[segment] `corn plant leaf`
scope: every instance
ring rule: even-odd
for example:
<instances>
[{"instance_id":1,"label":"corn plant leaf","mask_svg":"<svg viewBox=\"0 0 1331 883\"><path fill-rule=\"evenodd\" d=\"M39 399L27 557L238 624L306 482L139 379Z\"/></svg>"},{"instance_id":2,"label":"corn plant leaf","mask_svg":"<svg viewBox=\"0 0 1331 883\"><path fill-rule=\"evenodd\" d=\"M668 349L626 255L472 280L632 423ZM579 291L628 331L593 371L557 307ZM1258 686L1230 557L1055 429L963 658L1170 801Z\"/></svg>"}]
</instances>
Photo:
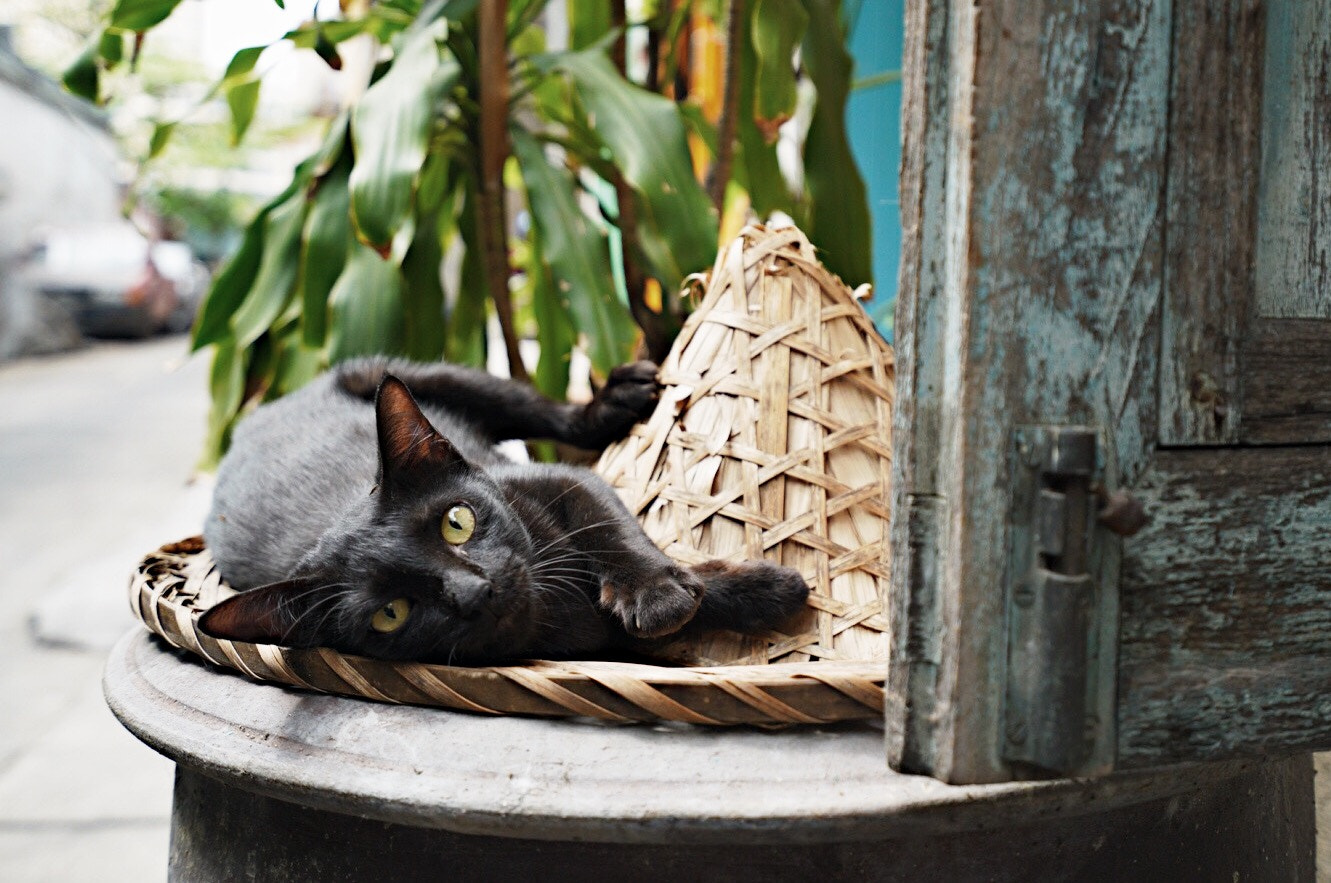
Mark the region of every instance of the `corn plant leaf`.
<instances>
[{"instance_id":1,"label":"corn plant leaf","mask_svg":"<svg viewBox=\"0 0 1331 883\"><path fill-rule=\"evenodd\" d=\"M350 165L348 161L335 166L322 180L310 206L300 258L300 295L303 343L311 347L323 346L327 332L328 299L334 285L345 267L348 248L352 240L349 207L348 177Z\"/></svg>"},{"instance_id":2,"label":"corn plant leaf","mask_svg":"<svg viewBox=\"0 0 1331 883\"><path fill-rule=\"evenodd\" d=\"M572 173L550 164L540 143L525 131L515 128L511 133L512 144L528 191L534 225L560 302L587 339L588 351L594 367L603 373L630 358L636 334L636 328L625 306L616 296L610 264L607 237L578 205L577 188Z\"/></svg>"},{"instance_id":3,"label":"corn plant leaf","mask_svg":"<svg viewBox=\"0 0 1331 883\"><path fill-rule=\"evenodd\" d=\"M164 21L179 4L182 0L118 0L110 15L110 26L131 31L144 31Z\"/></svg>"},{"instance_id":4,"label":"corn plant leaf","mask_svg":"<svg viewBox=\"0 0 1331 883\"><path fill-rule=\"evenodd\" d=\"M757 0L752 9L750 28L756 63L753 83L754 101L751 107L754 121L769 144L776 141L779 127L794 115L797 98L793 50L802 42L808 23L808 17L799 0Z\"/></svg>"},{"instance_id":5,"label":"corn plant leaf","mask_svg":"<svg viewBox=\"0 0 1331 883\"><path fill-rule=\"evenodd\" d=\"M243 401L246 371L245 353L236 346L234 340L228 338L218 342L214 352L209 381L211 400L204 454L200 465L204 468L215 468L229 442L230 432Z\"/></svg>"},{"instance_id":6,"label":"corn plant leaf","mask_svg":"<svg viewBox=\"0 0 1331 883\"><path fill-rule=\"evenodd\" d=\"M748 192L753 211L762 219L777 211L796 215L795 199L779 166L775 143L770 142L757 123L751 109L755 107L757 74L759 64L752 34L753 16L741 18L741 70L738 99L737 138L738 143L733 170L733 179Z\"/></svg>"},{"instance_id":7,"label":"corn plant leaf","mask_svg":"<svg viewBox=\"0 0 1331 883\"><path fill-rule=\"evenodd\" d=\"M402 279L397 266L383 259L371 248L358 243L352 245L345 270L339 278L329 297L331 317L329 336L329 361L333 363L355 356L381 353L393 355L403 354L405 333L403 318Z\"/></svg>"},{"instance_id":8,"label":"corn plant leaf","mask_svg":"<svg viewBox=\"0 0 1331 883\"><path fill-rule=\"evenodd\" d=\"M229 85L225 91L226 99L231 115L231 141L233 146L239 145L253 120L259 99L261 81L255 79Z\"/></svg>"},{"instance_id":9,"label":"corn plant leaf","mask_svg":"<svg viewBox=\"0 0 1331 883\"><path fill-rule=\"evenodd\" d=\"M570 78L596 132L610 152L614 162L638 198L639 244L651 272L667 290L676 290L686 275L709 266L715 254L718 220L708 198L694 176L683 122L674 102L625 81L602 51L552 54L536 61L537 65L562 72Z\"/></svg>"},{"instance_id":10,"label":"corn plant leaf","mask_svg":"<svg viewBox=\"0 0 1331 883\"><path fill-rule=\"evenodd\" d=\"M476 242L476 226L474 214L474 182L469 180L468 196L459 219L459 229L464 245L459 288L451 304L448 317L445 354L448 361L458 364L481 367L485 365L487 352L486 329L488 299L480 248Z\"/></svg>"},{"instance_id":11,"label":"corn plant leaf","mask_svg":"<svg viewBox=\"0 0 1331 883\"><path fill-rule=\"evenodd\" d=\"M406 32L400 51L387 73L366 92L352 113L351 129L356 158L350 181L352 215L358 237L382 255L388 254L394 236L411 213L415 183L426 157L430 132L439 101L458 81L462 70L451 55L443 56L436 39L439 27L428 27Z\"/></svg>"},{"instance_id":12,"label":"corn plant leaf","mask_svg":"<svg viewBox=\"0 0 1331 883\"><path fill-rule=\"evenodd\" d=\"M567 0L568 46L575 51L585 49L595 44L610 31L612 23L609 0Z\"/></svg>"},{"instance_id":13,"label":"corn plant leaf","mask_svg":"<svg viewBox=\"0 0 1331 883\"><path fill-rule=\"evenodd\" d=\"M202 304L193 329L192 351L219 342L230 333L230 321L233 314L244 300L254 281L264 249L264 232L272 205L262 209L246 229L240 246L215 278Z\"/></svg>"},{"instance_id":14,"label":"corn plant leaf","mask_svg":"<svg viewBox=\"0 0 1331 883\"><path fill-rule=\"evenodd\" d=\"M279 346L271 393L275 397L289 394L304 386L327 367L326 355L322 349L305 345L298 334L291 334L282 339Z\"/></svg>"},{"instance_id":15,"label":"corn plant leaf","mask_svg":"<svg viewBox=\"0 0 1331 883\"><path fill-rule=\"evenodd\" d=\"M73 94L95 103L100 101L100 73L97 63L98 50L96 46L89 46L62 74L61 81L65 88Z\"/></svg>"},{"instance_id":16,"label":"corn plant leaf","mask_svg":"<svg viewBox=\"0 0 1331 883\"><path fill-rule=\"evenodd\" d=\"M854 62L847 51L837 0L802 0L810 21L804 38L802 58L817 92L817 101L804 147L805 180L809 198L804 227L825 265L852 286L872 281L871 223L867 203L866 189L850 148L844 121Z\"/></svg>"},{"instance_id":17,"label":"corn plant leaf","mask_svg":"<svg viewBox=\"0 0 1331 883\"><path fill-rule=\"evenodd\" d=\"M540 353L533 380L537 388L546 395L556 399L566 398L570 374L571 356L576 337L574 328L543 254L540 238L532 238L528 274L532 290L531 294Z\"/></svg>"},{"instance_id":18,"label":"corn plant leaf","mask_svg":"<svg viewBox=\"0 0 1331 883\"><path fill-rule=\"evenodd\" d=\"M404 351L408 357L423 361L435 361L442 357L445 349L444 294L441 278L442 253L440 223L451 224L451 216L436 212L417 214L413 238L402 261L403 294L402 303L405 321Z\"/></svg>"},{"instance_id":19,"label":"corn plant leaf","mask_svg":"<svg viewBox=\"0 0 1331 883\"><path fill-rule=\"evenodd\" d=\"M286 309L295 291L300 254L300 243L307 205L303 192L297 192L269 213L263 225L263 250L252 285L230 321L237 345L244 348L256 341Z\"/></svg>"}]
</instances>

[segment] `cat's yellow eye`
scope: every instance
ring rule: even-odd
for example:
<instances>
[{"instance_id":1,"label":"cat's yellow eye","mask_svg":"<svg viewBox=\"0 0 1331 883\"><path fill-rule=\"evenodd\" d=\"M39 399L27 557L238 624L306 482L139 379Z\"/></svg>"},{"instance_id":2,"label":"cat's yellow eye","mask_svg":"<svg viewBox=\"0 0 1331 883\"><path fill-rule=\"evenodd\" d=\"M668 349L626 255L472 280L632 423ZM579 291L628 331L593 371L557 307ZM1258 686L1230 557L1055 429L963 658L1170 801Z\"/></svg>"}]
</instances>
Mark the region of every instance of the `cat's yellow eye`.
<instances>
[{"instance_id":1,"label":"cat's yellow eye","mask_svg":"<svg viewBox=\"0 0 1331 883\"><path fill-rule=\"evenodd\" d=\"M475 514L468 506L460 504L450 508L446 513L441 525L441 532L445 541L452 545L459 545L471 538L475 528Z\"/></svg>"},{"instance_id":2,"label":"cat's yellow eye","mask_svg":"<svg viewBox=\"0 0 1331 883\"><path fill-rule=\"evenodd\" d=\"M398 598L390 602L375 612L371 620L371 626L376 632L385 633L390 633L395 631L405 624L411 609L410 601L405 598Z\"/></svg>"}]
</instances>

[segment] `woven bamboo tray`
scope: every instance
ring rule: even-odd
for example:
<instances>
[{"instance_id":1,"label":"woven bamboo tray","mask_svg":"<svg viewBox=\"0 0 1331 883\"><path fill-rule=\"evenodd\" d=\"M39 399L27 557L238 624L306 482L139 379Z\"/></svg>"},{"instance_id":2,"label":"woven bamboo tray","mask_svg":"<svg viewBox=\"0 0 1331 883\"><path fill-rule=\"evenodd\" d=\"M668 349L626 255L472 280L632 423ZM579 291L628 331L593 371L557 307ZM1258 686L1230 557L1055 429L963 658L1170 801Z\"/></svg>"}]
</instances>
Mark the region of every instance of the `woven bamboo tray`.
<instances>
[{"instance_id":1,"label":"woven bamboo tray","mask_svg":"<svg viewBox=\"0 0 1331 883\"><path fill-rule=\"evenodd\" d=\"M799 230L750 227L719 257L703 296L662 369L663 392L658 410L627 439L607 450L597 466L668 555L690 564L714 558L775 560L800 569L812 587L807 613L784 631L754 637L719 633L698 644L663 644L662 658L690 663L691 667L588 661L465 667L381 661L320 649L299 649L214 639L197 628L200 614L229 593L199 537L166 546L144 558L130 583L131 606L142 623L171 644L252 677L334 694L484 713L590 717L616 721L672 720L704 725L821 723L881 717L887 654L888 515L893 356L847 287L818 264L812 247Z\"/></svg>"}]
</instances>

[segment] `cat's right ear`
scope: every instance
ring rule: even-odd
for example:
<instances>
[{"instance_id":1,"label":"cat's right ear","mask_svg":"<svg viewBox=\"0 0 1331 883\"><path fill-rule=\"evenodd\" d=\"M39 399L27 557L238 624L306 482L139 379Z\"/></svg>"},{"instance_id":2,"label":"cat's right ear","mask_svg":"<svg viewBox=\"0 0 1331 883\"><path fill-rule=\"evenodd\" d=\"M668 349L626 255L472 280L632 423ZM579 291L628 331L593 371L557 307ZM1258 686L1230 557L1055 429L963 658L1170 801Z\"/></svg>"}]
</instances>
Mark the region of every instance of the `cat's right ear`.
<instances>
[{"instance_id":1,"label":"cat's right ear","mask_svg":"<svg viewBox=\"0 0 1331 883\"><path fill-rule=\"evenodd\" d=\"M334 595L344 590L341 586L325 586L312 579L293 579L241 592L213 606L202 615L198 625L204 633L216 638L247 642L301 647L318 645L314 627L329 610Z\"/></svg>"},{"instance_id":2,"label":"cat's right ear","mask_svg":"<svg viewBox=\"0 0 1331 883\"><path fill-rule=\"evenodd\" d=\"M394 475L408 472L426 465L447 466L463 462L461 456L447 439L435 430L421 410L405 384L393 375L385 375L376 394L376 419L380 459L380 485L389 484Z\"/></svg>"}]
</instances>

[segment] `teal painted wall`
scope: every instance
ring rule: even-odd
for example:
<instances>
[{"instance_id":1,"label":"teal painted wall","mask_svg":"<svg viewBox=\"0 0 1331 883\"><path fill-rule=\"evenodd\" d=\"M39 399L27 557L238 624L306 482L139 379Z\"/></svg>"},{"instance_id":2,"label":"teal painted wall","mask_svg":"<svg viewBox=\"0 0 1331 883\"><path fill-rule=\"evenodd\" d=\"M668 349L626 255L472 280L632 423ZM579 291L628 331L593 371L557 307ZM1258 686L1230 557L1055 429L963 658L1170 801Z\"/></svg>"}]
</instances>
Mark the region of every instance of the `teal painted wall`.
<instances>
[{"instance_id":1,"label":"teal painted wall","mask_svg":"<svg viewBox=\"0 0 1331 883\"><path fill-rule=\"evenodd\" d=\"M902 91L899 78L885 83L881 75L901 70L903 50L904 0L843 0L858 88L852 92L847 111L851 147L866 183L873 223L873 257L875 296L866 306L881 332L891 341L901 241L898 189L898 176L901 154L900 121Z\"/></svg>"}]
</instances>

